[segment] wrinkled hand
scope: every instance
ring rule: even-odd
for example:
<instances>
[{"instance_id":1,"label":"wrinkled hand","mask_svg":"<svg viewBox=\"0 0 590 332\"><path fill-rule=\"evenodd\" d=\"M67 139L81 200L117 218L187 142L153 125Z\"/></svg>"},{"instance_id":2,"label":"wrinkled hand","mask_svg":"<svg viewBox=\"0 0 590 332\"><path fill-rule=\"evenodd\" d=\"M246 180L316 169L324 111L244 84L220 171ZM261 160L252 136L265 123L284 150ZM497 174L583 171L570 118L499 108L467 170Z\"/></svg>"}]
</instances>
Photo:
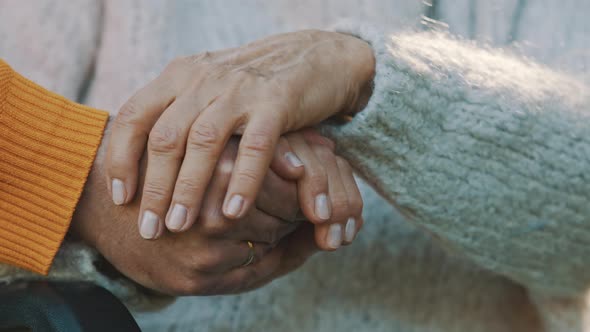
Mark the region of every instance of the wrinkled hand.
<instances>
[{"instance_id":1,"label":"wrinkled hand","mask_svg":"<svg viewBox=\"0 0 590 332\"><path fill-rule=\"evenodd\" d=\"M352 168L347 161L334 153L335 144L312 129L305 129L289 133L280 138L271 167L279 175L284 178L292 178L297 180L298 194L300 205L305 215L311 215L315 224L315 236L317 245L324 250L334 250L353 241L363 224L362 213L363 202L360 191L354 178ZM286 160L296 160L296 163L305 167L299 175L294 168ZM322 215L325 219L317 217Z\"/></svg>"},{"instance_id":2,"label":"wrinkled hand","mask_svg":"<svg viewBox=\"0 0 590 332\"><path fill-rule=\"evenodd\" d=\"M269 37L238 48L180 58L172 62L161 75L142 89L125 104L116 118L105 164L105 177L114 202L119 205L131 202L138 187L139 162L146 146L148 162L140 209L140 222L164 224L173 232L188 230L199 214L202 207L207 187L224 146L232 134L242 134L238 155L224 201L223 210L226 217L236 219L246 216L253 205L268 169L280 135L304 127L314 125L335 114L356 111L366 98L374 70L373 52L367 43L354 37L338 33L319 31L301 31ZM316 214L317 208L304 209L307 218L314 222L326 221L330 216ZM317 194L329 196L331 191ZM312 202L323 200L322 195Z\"/></svg>"},{"instance_id":3,"label":"wrinkled hand","mask_svg":"<svg viewBox=\"0 0 590 332\"><path fill-rule=\"evenodd\" d=\"M235 293L261 286L277 277L298 267L316 251L311 223L300 224L286 221L294 219L299 209L295 184L281 179L270 171L265 178L255 207L237 222L225 218L221 212L221 207L238 147L238 139L231 139L222 154L204 199L197 224L185 232L176 234L168 233L157 241L144 241L136 231L136 222L139 211L138 199L125 207L112 207L108 190L103 182L105 169L103 161L104 147L101 147L81 201L77 208L72 224L72 233L97 249L116 269L143 286L171 295L198 295ZM249 258L248 240L254 242L255 256L253 264L242 266ZM163 227L157 226L156 232L163 232Z\"/></svg>"}]
</instances>

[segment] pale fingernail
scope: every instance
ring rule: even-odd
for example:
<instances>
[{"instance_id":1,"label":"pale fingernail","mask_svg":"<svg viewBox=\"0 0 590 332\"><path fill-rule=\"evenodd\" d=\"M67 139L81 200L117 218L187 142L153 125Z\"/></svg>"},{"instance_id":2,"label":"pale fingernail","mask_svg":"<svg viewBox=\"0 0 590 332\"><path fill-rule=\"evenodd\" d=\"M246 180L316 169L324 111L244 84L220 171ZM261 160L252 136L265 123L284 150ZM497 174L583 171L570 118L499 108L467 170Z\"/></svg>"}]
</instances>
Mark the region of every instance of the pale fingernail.
<instances>
[{"instance_id":1,"label":"pale fingernail","mask_svg":"<svg viewBox=\"0 0 590 332\"><path fill-rule=\"evenodd\" d=\"M342 240L342 232L341 225L339 224L331 224L328 231L327 243L330 248L335 249L339 248L341 244Z\"/></svg>"},{"instance_id":2,"label":"pale fingernail","mask_svg":"<svg viewBox=\"0 0 590 332\"><path fill-rule=\"evenodd\" d=\"M182 229L186 222L187 214L187 208L179 204L175 204L166 223L168 229L176 231Z\"/></svg>"},{"instance_id":3,"label":"pale fingernail","mask_svg":"<svg viewBox=\"0 0 590 332\"><path fill-rule=\"evenodd\" d=\"M330 217L331 213L329 205L328 198L326 194L320 194L316 196L315 201L315 213L317 217L323 220L328 220Z\"/></svg>"},{"instance_id":4,"label":"pale fingernail","mask_svg":"<svg viewBox=\"0 0 590 332\"><path fill-rule=\"evenodd\" d=\"M291 152L287 152L284 156L287 161L295 168L303 166L303 164L301 160L293 153Z\"/></svg>"},{"instance_id":5,"label":"pale fingernail","mask_svg":"<svg viewBox=\"0 0 590 332\"><path fill-rule=\"evenodd\" d=\"M113 179L111 187L112 191L112 199L115 205L120 205L124 204L126 197L126 192L124 184L121 180L117 179Z\"/></svg>"},{"instance_id":6,"label":"pale fingernail","mask_svg":"<svg viewBox=\"0 0 590 332\"><path fill-rule=\"evenodd\" d=\"M158 216L154 213L148 210L146 210L143 214L140 224L140 235L145 239L153 239L157 233L159 220Z\"/></svg>"},{"instance_id":7,"label":"pale fingernail","mask_svg":"<svg viewBox=\"0 0 590 332\"><path fill-rule=\"evenodd\" d=\"M354 218L350 217L347 221L345 228L345 240L348 242L352 242L354 239L356 231L356 221Z\"/></svg>"},{"instance_id":8,"label":"pale fingernail","mask_svg":"<svg viewBox=\"0 0 590 332\"><path fill-rule=\"evenodd\" d=\"M234 217L237 217L240 213L243 206L244 200L242 196L240 195L234 195L229 201L226 206L225 213L226 215Z\"/></svg>"}]
</instances>

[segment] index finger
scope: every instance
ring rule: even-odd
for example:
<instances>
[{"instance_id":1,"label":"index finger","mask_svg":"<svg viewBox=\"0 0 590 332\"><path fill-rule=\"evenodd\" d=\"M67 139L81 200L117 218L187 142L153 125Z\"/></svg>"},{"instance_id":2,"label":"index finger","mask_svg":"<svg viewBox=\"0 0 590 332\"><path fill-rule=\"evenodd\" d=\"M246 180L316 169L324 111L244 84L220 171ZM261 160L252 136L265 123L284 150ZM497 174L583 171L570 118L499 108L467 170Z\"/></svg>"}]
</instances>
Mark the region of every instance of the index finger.
<instances>
[{"instance_id":1,"label":"index finger","mask_svg":"<svg viewBox=\"0 0 590 332\"><path fill-rule=\"evenodd\" d=\"M163 111L171 104L175 97L174 89L162 79L155 79L139 91L125 103L116 117L111 131L105 163L107 185L114 203L118 205L126 204L132 200L137 189L138 164L145 150L149 133Z\"/></svg>"}]
</instances>

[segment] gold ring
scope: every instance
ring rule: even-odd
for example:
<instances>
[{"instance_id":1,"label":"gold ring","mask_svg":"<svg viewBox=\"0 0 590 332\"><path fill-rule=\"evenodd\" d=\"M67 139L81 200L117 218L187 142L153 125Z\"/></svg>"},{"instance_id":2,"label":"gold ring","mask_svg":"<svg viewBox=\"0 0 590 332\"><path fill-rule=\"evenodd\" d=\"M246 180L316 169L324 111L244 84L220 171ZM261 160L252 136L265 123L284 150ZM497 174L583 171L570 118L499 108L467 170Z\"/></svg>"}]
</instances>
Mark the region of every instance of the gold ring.
<instances>
[{"instance_id":1,"label":"gold ring","mask_svg":"<svg viewBox=\"0 0 590 332\"><path fill-rule=\"evenodd\" d=\"M248 245L249 250L248 257L245 262L241 265L241 267L245 267L251 265L253 262L255 257L255 253L254 244L250 241L246 241Z\"/></svg>"}]
</instances>

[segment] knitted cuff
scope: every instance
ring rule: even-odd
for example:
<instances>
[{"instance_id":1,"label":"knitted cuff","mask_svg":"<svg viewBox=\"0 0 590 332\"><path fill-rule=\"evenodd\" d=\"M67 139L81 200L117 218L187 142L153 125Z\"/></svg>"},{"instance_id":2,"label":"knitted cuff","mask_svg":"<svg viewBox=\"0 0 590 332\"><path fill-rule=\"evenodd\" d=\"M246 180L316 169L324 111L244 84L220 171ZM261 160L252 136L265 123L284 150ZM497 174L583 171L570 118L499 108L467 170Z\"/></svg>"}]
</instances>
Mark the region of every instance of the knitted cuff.
<instances>
[{"instance_id":1,"label":"knitted cuff","mask_svg":"<svg viewBox=\"0 0 590 332\"><path fill-rule=\"evenodd\" d=\"M46 90L15 72L0 59L0 261L46 275L69 226L76 205L79 199L102 137L108 114L73 102Z\"/></svg>"}]
</instances>

